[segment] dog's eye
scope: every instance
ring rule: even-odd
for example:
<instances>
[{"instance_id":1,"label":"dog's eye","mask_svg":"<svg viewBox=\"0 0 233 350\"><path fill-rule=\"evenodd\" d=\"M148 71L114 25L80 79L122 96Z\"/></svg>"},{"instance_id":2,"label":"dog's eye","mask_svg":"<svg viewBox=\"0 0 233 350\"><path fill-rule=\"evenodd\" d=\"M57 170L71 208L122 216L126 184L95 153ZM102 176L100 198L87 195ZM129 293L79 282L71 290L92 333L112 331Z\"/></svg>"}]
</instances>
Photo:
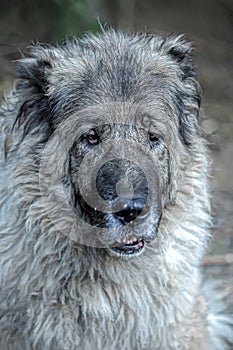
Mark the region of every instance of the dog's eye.
<instances>
[{"instance_id":1,"label":"dog's eye","mask_svg":"<svg viewBox=\"0 0 233 350\"><path fill-rule=\"evenodd\" d=\"M148 139L149 143L154 144L158 142L159 140L158 136L156 134L149 132L148 133Z\"/></svg>"},{"instance_id":2,"label":"dog's eye","mask_svg":"<svg viewBox=\"0 0 233 350\"><path fill-rule=\"evenodd\" d=\"M97 145L99 142L99 137L97 133L95 132L92 134L90 134L86 135L86 138L89 144L92 145Z\"/></svg>"}]
</instances>

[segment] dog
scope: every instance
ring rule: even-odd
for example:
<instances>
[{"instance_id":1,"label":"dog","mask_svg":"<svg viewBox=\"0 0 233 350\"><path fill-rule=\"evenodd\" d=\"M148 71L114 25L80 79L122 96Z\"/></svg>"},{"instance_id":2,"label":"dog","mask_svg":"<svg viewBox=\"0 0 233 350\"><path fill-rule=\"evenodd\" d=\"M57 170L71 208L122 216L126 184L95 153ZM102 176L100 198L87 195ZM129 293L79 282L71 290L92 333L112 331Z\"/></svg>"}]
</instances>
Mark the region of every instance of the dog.
<instances>
[{"instance_id":1,"label":"dog","mask_svg":"<svg viewBox=\"0 0 233 350\"><path fill-rule=\"evenodd\" d=\"M89 34L79 39L74 38L56 46L37 44L31 48L29 56L18 61L16 85L2 103L0 111L1 137L1 164L0 275L1 283L0 306L0 349L61 350L67 349L146 350L215 350L232 349L233 339L232 333L233 317L225 313L224 306L209 300L214 291L210 283L204 284L201 265L209 241L211 220L208 176L210 163L200 109L201 99L196 69L193 63L192 46L182 35L165 36L142 34L131 35L110 29L99 34Z\"/></svg>"}]
</instances>

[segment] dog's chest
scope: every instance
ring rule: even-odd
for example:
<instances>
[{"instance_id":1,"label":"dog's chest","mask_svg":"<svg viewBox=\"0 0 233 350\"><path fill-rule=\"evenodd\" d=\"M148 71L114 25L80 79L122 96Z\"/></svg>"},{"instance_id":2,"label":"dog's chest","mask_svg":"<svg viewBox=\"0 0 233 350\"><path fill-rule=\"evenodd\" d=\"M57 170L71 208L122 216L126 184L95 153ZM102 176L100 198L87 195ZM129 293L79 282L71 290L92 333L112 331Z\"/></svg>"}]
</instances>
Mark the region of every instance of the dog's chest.
<instances>
[{"instance_id":1,"label":"dog's chest","mask_svg":"<svg viewBox=\"0 0 233 350\"><path fill-rule=\"evenodd\" d=\"M108 289L104 286L97 285L96 288L87 288L86 292L81 301L82 318L83 344L83 349L90 349L95 347L105 349L150 349L150 344L154 343L156 335L156 328L158 321L156 315L156 301L151 290L146 286L141 286L119 285ZM111 338L111 344L108 342Z\"/></svg>"}]
</instances>

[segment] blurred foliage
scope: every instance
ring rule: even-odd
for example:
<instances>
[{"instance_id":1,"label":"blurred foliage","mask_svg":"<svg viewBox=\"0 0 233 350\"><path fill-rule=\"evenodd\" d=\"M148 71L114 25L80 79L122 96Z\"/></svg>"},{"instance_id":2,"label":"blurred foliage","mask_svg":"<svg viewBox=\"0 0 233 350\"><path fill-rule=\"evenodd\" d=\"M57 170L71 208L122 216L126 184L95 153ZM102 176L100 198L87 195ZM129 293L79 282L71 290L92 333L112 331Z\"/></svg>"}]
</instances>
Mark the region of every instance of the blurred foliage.
<instances>
[{"instance_id":1,"label":"blurred foliage","mask_svg":"<svg viewBox=\"0 0 233 350\"><path fill-rule=\"evenodd\" d=\"M53 32L55 38L58 39L64 36L68 35L81 34L87 30L96 31L98 26L97 21L90 13L90 3L86 0L51 0L46 3L51 2L52 11L56 8L57 16L54 21Z\"/></svg>"},{"instance_id":2,"label":"blurred foliage","mask_svg":"<svg viewBox=\"0 0 233 350\"><path fill-rule=\"evenodd\" d=\"M67 36L81 34L87 30L96 31L98 27L97 19L91 6L91 2L87 0L12 0L0 2L0 39L2 43L6 41L11 42L13 37L15 41L28 40L35 40L56 41Z\"/></svg>"},{"instance_id":3,"label":"blurred foliage","mask_svg":"<svg viewBox=\"0 0 233 350\"><path fill-rule=\"evenodd\" d=\"M74 35L81 35L87 31L96 31L99 27L97 17L93 0L5 0L1 0L0 3L0 95L11 86L13 78L14 66L12 62L21 56L22 52L25 52L25 48L32 42L48 42L52 43L60 41L67 37Z\"/></svg>"}]
</instances>

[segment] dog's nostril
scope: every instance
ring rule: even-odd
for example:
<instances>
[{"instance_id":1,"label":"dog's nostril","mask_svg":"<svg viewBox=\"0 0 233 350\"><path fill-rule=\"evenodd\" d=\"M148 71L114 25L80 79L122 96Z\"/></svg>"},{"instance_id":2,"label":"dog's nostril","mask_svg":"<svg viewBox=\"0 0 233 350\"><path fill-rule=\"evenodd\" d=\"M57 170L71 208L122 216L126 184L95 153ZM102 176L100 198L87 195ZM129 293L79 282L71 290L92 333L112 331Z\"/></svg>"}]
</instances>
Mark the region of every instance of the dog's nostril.
<instances>
[{"instance_id":1,"label":"dog's nostril","mask_svg":"<svg viewBox=\"0 0 233 350\"><path fill-rule=\"evenodd\" d=\"M139 216L142 211L144 207L143 205L138 205L136 206L128 206L124 209L115 213L116 218L123 224L125 224L129 223L134 220Z\"/></svg>"}]
</instances>

